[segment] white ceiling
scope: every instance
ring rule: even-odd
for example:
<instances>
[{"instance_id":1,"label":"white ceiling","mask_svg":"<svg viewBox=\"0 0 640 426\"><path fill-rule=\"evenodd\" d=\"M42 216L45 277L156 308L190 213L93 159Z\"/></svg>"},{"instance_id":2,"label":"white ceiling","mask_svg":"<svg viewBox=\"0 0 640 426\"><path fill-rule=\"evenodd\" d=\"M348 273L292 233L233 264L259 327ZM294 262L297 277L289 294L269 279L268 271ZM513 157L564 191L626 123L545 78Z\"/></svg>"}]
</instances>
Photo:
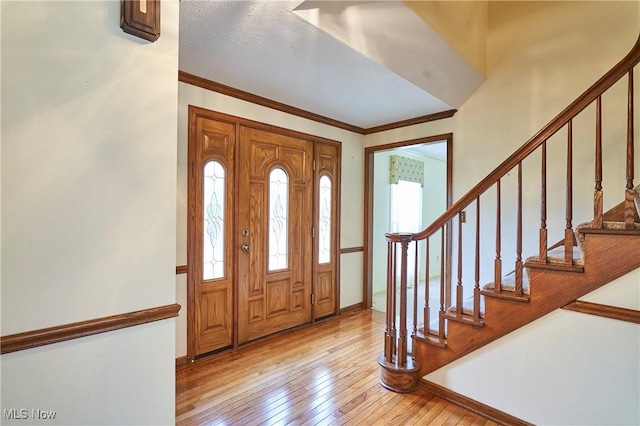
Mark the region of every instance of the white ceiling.
<instances>
[{"instance_id":1,"label":"white ceiling","mask_svg":"<svg viewBox=\"0 0 640 426\"><path fill-rule=\"evenodd\" d=\"M212 81L361 128L368 128L458 108L483 81L483 77L470 66L402 2L370 1L355 2L335 1L320 2L282 1L217 1L181 0L179 66L180 70Z\"/></svg>"},{"instance_id":2,"label":"white ceiling","mask_svg":"<svg viewBox=\"0 0 640 426\"><path fill-rule=\"evenodd\" d=\"M398 150L408 152L418 156L427 157L441 161L446 163L447 151L447 142L443 140L439 142L432 142L423 144L413 145L406 146L397 148Z\"/></svg>"}]
</instances>

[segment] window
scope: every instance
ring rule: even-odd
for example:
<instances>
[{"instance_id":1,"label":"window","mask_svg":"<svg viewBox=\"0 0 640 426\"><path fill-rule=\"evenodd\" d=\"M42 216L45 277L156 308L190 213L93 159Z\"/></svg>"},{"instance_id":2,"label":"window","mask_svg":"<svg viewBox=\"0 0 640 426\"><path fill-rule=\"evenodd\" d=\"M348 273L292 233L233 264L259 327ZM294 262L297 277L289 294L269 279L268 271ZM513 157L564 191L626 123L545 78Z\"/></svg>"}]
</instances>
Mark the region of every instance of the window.
<instances>
[{"instance_id":1,"label":"window","mask_svg":"<svg viewBox=\"0 0 640 426\"><path fill-rule=\"evenodd\" d=\"M332 211L332 200L331 198L332 184L331 180L328 176L324 175L320 178L319 185L319 231L318 240L319 258L318 262L322 264L331 263L331 237L332 219L331 215Z\"/></svg>"},{"instance_id":2,"label":"window","mask_svg":"<svg viewBox=\"0 0 640 426\"><path fill-rule=\"evenodd\" d=\"M391 232L419 232L421 229L422 205L422 186L418 183L401 180L396 184L391 184L390 201L390 228Z\"/></svg>"},{"instance_id":3,"label":"window","mask_svg":"<svg viewBox=\"0 0 640 426\"><path fill-rule=\"evenodd\" d=\"M413 233L421 231L422 203L422 187L420 183L399 180L397 184L391 184L390 222L390 228L391 232L405 232ZM418 245L414 243L409 246L407 262L408 273L407 277L408 283L413 284L415 277L415 257L417 246ZM399 256L398 261L398 267L399 269L401 259Z\"/></svg>"},{"instance_id":4,"label":"window","mask_svg":"<svg viewBox=\"0 0 640 426\"><path fill-rule=\"evenodd\" d=\"M224 205L226 197L225 190L225 170L221 164L217 161L208 161L204 166L203 181L203 204L204 208L203 217L203 224L204 228L203 237L203 280L207 280L221 278L225 276L224 265L224 241L225 237L224 233L225 209Z\"/></svg>"},{"instance_id":5,"label":"window","mask_svg":"<svg viewBox=\"0 0 640 426\"><path fill-rule=\"evenodd\" d=\"M285 171L280 168L276 168L271 171L269 181L269 265L268 270L272 271L284 269L288 268L288 200L289 186L288 177Z\"/></svg>"}]
</instances>

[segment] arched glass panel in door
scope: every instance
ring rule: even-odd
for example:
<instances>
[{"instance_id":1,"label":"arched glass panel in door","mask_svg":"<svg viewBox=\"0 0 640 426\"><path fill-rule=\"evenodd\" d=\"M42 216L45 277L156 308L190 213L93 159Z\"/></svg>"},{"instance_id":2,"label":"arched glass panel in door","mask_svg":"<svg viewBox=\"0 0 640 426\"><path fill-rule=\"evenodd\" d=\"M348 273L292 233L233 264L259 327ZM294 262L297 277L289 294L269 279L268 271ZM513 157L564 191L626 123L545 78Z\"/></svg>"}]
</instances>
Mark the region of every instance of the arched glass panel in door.
<instances>
[{"instance_id":1,"label":"arched glass panel in door","mask_svg":"<svg viewBox=\"0 0 640 426\"><path fill-rule=\"evenodd\" d=\"M332 193L332 184L331 180L327 175L323 175L319 181L319 216L318 251L319 255L318 260L319 264L331 263L331 239L332 219L331 215L332 211L332 201L331 197Z\"/></svg>"},{"instance_id":2,"label":"arched glass panel in door","mask_svg":"<svg viewBox=\"0 0 640 426\"><path fill-rule=\"evenodd\" d=\"M225 277L224 264L224 257L225 201L226 197L225 190L225 170L220 162L213 160L208 162L204 165L203 182L203 225L204 229L203 236L203 280L208 280Z\"/></svg>"},{"instance_id":3,"label":"arched glass panel in door","mask_svg":"<svg viewBox=\"0 0 640 426\"><path fill-rule=\"evenodd\" d=\"M287 173L282 168L276 168L271 171L269 179L269 231L268 270L272 271L284 269L288 268L288 227L289 223L288 210L289 181Z\"/></svg>"}]
</instances>

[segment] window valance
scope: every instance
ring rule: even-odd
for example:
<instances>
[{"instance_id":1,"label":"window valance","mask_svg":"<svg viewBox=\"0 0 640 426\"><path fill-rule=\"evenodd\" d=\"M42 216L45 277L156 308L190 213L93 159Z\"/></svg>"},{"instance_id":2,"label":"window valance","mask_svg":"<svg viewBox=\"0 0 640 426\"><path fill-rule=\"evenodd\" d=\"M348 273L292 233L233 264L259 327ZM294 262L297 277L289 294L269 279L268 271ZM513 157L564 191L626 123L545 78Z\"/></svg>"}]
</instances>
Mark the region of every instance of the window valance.
<instances>
[{"instance_id":1,"label":"window valance","mask_svg":"<svg viewBox=\"0 0 640 426\"><path fill-rule=\"evenodd\" d=\"M399 180L419 183L422 187L424 184L424 162L396 155L392 155L390 158L390 184L397 184Z\"/></svg>"}]
</instances>

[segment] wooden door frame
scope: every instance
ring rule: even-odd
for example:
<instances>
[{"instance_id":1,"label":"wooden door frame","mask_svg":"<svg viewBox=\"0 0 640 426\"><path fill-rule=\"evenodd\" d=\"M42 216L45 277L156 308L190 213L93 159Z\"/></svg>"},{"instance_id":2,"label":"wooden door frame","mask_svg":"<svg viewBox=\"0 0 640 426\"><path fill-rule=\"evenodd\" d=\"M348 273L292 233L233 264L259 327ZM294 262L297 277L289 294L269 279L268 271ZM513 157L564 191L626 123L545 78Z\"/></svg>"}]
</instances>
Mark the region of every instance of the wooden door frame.
<instances>
[{"instance_id":1,"label":"wooden door frame","mask_svg":"<svg viewBox=\"0 0 640 426\"><path fill-rule=\"evenodd\" d=\"M374 171L374 154L379 151L384 151L402 147L439 142L445 142L447 147L446 166L446 206L447 210L452 204L452 191L453 157L452 153L453 143L453 133L437 135L365 148L364 161L364 172L365 176L364 183L364 236L363 277L363 308L372 308L372 297L373 233ZM452 236L451 227L447 227L445 234L446 257L447 261L445 265L445 278L446 293L450 292Z\"/></svg>"},{"instance_id":2,"label":"wooden door frame","mask_svg":"<svg viewBox=\"0 0 640 426\"><path fill-rule=\"evenodd\" d=\"M189 152L196 136L195 124L198 117L204 117L214 120L235 123L236 135L239 135L240 127L244 126L295 138L303 139L313 142L314 146L317 142L339 146L338 180L336 191L336 236L334 246L336 257L336 271L335 282L336 308L335 316L340 314L340 228L341 206L341 168L342 142L236 116L188 104L188 127L187 150ZM189 183L187 183L187 291L186 315L187 329L187 361L194 361L196 356L195 339L195 275L195 262L189 261L190 245L196 243L190 236L191 223L190 216L195 214L189 200L195 195L189 193L190 189ZM235 280L239 279L238 270L238 259L240 247L240 231L238 223L234 220L233 229L233 237L230 242L233 246L233 265ZM234 320L232 332L233 349L238 349L238 322ZM238 287L234 284L232 293L234 316L238 311ZM193 179L192 172L193 165L188 154L187 169L187 181ZM237 161L241 144L237 140L234 155ZM234 181L239 182L239 167L234 167ZM238 212L239 204L239 197L234 197L234 210ZM315 263L312 267L313 281L312 288L315 292ZM312 316L311 323L315 322L315 307L312 305ZM315 210L312 216L315 223ZM315 181L313 187L315 198ZM314 180L316 175L314 170Z\"/></svg>"}]
</instances>

